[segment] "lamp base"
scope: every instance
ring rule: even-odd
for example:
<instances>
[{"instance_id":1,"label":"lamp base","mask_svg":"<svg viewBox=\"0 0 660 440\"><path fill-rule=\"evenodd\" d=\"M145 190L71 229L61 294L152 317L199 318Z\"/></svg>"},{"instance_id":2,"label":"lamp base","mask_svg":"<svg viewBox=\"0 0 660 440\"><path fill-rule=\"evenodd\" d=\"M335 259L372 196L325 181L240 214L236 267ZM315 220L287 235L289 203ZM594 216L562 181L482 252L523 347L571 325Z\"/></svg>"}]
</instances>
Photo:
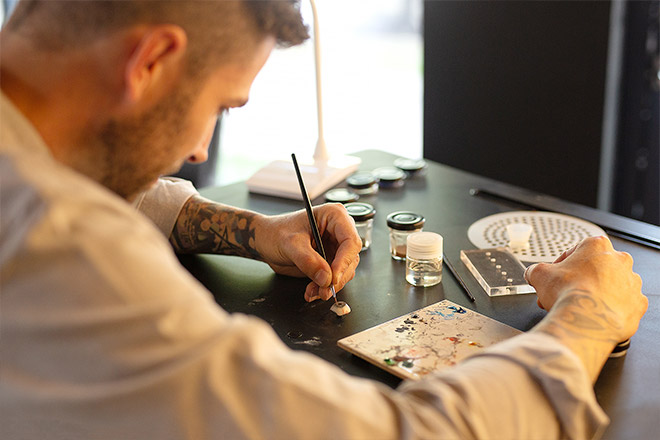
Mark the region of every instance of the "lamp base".
<instances>
[{"instance_id":1,"label":"lamp base","mask_svg":"<svg viewBox=\"0 0 660 440\"><path fill-rule=\"evenodd\" d=\"M358 169L361 159L353 156L337 156L325 161L302 158L298 162L310 200L314 199L339 183ZM297 200L302 200L301 194L293 164L290 160L276 160L263 167L246 181L249 192Z\"/></svg>"}]
</instances>

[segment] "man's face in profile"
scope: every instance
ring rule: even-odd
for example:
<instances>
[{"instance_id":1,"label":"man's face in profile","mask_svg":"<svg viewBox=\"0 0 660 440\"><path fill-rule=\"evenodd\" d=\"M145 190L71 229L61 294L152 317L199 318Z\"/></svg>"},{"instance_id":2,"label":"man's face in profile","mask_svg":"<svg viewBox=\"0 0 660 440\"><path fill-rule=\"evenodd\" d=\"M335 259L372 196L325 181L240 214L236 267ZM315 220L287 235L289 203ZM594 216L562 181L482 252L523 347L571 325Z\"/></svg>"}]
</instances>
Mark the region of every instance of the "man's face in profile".
<instances>
[{"instance_id":1,"label":"man's face in profile","mask_svg":"<svg viewBox=\"0 0 660 440\"><path fill-rule=\"evenodd\" d=\"M131 200L140 192L152 186L160 176L176 172L186 160L195 163L206 161L208 145L218 116L227 109L244 105L248 99L250 88L254 79L267 60L275 44L274 38L268 37L254 49L252 56L243 56L236 61L221 65L197 84L190 84L191 80L182 79L179 86L143 114L108 121L100 130L99 137L103 147L99 165L103 170L102 184L126 199Z\"/></svg>"}]
</instances>

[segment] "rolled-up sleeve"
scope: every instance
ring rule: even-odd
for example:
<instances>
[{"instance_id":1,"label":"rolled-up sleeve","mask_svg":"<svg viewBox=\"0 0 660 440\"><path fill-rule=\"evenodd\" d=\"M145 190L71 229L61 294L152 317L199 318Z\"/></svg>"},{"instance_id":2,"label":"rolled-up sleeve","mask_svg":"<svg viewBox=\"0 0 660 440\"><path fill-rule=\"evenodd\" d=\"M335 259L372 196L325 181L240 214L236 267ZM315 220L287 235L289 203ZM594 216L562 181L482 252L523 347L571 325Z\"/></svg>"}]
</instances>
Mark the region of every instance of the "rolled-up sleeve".
<instances>
[{"instance_id":1,"label":"rolled-up sleeve","mask_svg":"<svg viewBox=\"0 0 660 440\"><path fill-rule=\"evenodd\" d=\"M171 177L165 177L159 179L157 183L150 189L140 194L132 204L135 208L150 219L165 236L169 237L173 229L179 214L186 201L193 195L198 194L191 182L183 179Z\"/></svg>"},{"instance_id":2,"label":"rolled-up sleeve","mask_svg":"<svg viewBox=\"0 0 660 440\"><path fill-rule=\"evenodd\" d=\"M425 419L424 424L439 423L451 429L457 438L557 438L588 439L600 437L610 420L597 403L591 382L586 372L576 356L566 347L550 336L538 333L529 333L511 339L465 361L460 368L450 369L422 381L403 383L399 390L431 404L444 420Z\"/></svg>"}]
</instances>

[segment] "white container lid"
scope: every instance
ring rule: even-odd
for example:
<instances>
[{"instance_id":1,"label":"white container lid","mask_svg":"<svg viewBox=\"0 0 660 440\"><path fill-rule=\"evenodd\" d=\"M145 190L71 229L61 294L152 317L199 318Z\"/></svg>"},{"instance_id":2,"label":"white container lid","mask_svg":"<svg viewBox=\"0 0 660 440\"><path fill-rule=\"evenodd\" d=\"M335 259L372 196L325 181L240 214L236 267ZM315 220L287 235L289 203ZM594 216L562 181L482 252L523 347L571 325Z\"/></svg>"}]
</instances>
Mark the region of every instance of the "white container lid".
<instances>
[{"instance_id":1,"label":"white container lid","mask_svg":"<svg viewBox=\"0 0 660 440\"><path fill-rule=\"evenodd\" d=\"M418 259L433 259L442 257L443 251L443 237L437 233L424 231L410 234L407 238L407 257Z\"/></svg>"},{"instance_id":2,"label":"white container lid","mask_svg":"<svg viewBox=\"0 0 660 440\"><path fill-rule=\"evenodd\" d=\"M506 229L509 241L508 244L513 249L529 249L529 242L533 228L531 225L523 223L514 223L506 225Z\"/></svg>"}]
</instances>

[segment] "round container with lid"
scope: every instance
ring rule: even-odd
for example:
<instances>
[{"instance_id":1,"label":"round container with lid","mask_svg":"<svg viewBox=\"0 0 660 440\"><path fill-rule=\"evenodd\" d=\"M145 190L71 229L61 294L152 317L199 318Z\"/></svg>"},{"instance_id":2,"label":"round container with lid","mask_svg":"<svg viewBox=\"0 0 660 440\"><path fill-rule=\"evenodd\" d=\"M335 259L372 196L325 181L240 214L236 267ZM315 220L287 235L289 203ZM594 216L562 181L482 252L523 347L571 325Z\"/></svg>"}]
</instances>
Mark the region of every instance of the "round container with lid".
<instances>
[{"instance_id":1,"label":"round container with lid","mask_svg":"<svg viewBox=\"0 0 660 440\"><path fill-rule=\"evenodd\" d=\"M377 193L379 188L378 181L377 177L373 173L369 172L357 172L347 178L346 182L349 188L359 195L365 195Z\"/></svg>"},{"instance_id":2,"label":"round container with lid","mask_svg":"<svg viewBox=\"0 0 660 440\"><path fill-rule=\"evenodd\" d=\"M399 158L394 161L395 167L401 170L405 173L407 178L415 178L426 174L427 166L428 166L426 161L422 159L415 159Z\"/></svg>"},{"instance_id":3,"label":"round container with lid","mask_svg":"<svg viewBox=\"0 0 660 440\"><path fill-rule=\"evenodd\" d=\"M407 239L406 280L411 284L415 286L427 287L435 285L441 282L442 276L443 237L437 233L429 232L418 232L409 235Z\"/></svg>"},{"instance_id":4,"label":"round container with lid","mask_svg":"<svg viewBox=\"0 0 660 440\"><path fill-rule=\"evenodd\" d=\"M345 204L355 202L359 199L359 195L349 189L345 188L336 188L330 190L325 193L325 198L326 202L333 202Z\"/></svg>"},{"instance_id":5,"label":"round container with lid","mask_svg":"<svg viewBox=\"0 0 660 440\"><path fill-rule=\"evenodd\" d=\"M406 175L401 169L394 167L381 167L373 170L373 174L377 177L379 187L389 189L394 188L398 188L404 185Z\"/></svg>"},{"instance_id":6,"label":"round container with lid","mask_svg":"<svg viewBox=\"0 0 660 440\"><path fill-rule=\"evenodd\" d=\"M352 203L348 203L344 205L348 213L353 218L358 233L362 241L362 250L368 249L372 241L373 221L376 212L372 205L365 203L356 202Z\"/></svg>"},{"instance_id":7,"label":"round container with lid","mask_svg":"<svg viewBox=\"0 0 660 440\"><path fill-rule=\"evenodd\" d=\"M404 211L398 211L388 215L387 222L390 234L390 252L393 259L398 260L405 260L406 256L406 249L407 237L413 233L422 231L426 219L422 216L415 213Z\"/></svg>"}]
</instances>

